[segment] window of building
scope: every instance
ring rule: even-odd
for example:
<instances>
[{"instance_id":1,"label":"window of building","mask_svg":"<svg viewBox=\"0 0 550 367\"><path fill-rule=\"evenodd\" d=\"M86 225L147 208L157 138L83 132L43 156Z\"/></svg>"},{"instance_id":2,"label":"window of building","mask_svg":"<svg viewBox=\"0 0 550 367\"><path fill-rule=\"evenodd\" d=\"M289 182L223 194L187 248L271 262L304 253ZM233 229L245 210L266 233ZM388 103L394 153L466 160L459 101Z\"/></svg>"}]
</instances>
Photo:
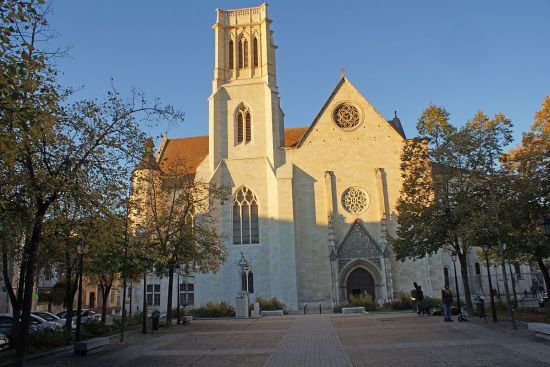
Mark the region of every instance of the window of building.
<instances>
[{"instance_id":1,"label":"window of building","mask_svg":"<svg viewBox=\"0 0 550 367\"><path fill-rule=\"evenodd\" d=\"M243 43L244 62L244 66L245 68L248 67L248 56L249 58L248 51L248 41L245 39Z\"/></svg>"},{"instance_id":2,"label":"window of building","mask_svg":"<svg viewBox=\"0 0 550 367\"><path fill-rule=\"evenodd\" d=\"M194 281L194 276L183 276L179 289L180 305L194 305L194 296L195 292Z\"/></svg>"},{"instance_id":3,"label":"window of building","mask_svg":"<svg viewBox=\"0 0 550 367\"><path fill-rule=\"evenodd\" d=\"M247 188L243 186L234 194L233 205L233 244L255 244L259 243L259 231L258 208L258 202L255 195Z\"/></svg>"},{"instance_id":4,"label":"window of building","mask_svg":"<svg viewBox=\"0 0 550 367\"><path fill-rule=\"evenodd\" d=\"M234 67L234 47L233 40L230 40L229 43L228 52L229 50L229 69L233 69Z\"/></svg>"},{"instance_id":5,"label":"window of building","mask_svg":"<svg viewBox=\"0 0 550 367\"><path fill-rule=\"evenodd\" d=\"M246 134L246 141L247 143L251 141L251 116L249 111L248 110L245 114L245 120L246 124L245 128Z\"/></svg>"},{"instance_id":6,"label":"window of building","mask_svg":"<svg viewBox=\"0 0 550 367\"><path fill-rule=\"evenodd\" d=\"M253 66L256 67L258 66L258 42L256 37L254 37L253 40Z\"/></svg>"},{"instance_id":7,"label":"window of building","mask_svg":"<svg viewBox=\"0 0 550 367\"><path fill-rule=\"evenodd\" d=\"M237 143L242 143L243 141L243 116L241 112L239 111L237 115Z\"/></svg>"},{"instance_id":8,"label":"window of building","mask_svg":"<svg viewBox=\"0 0 550 367\"><path fill-rule=\"evenodd\" d=\"M244 67L243 50L243 44L242 40L241 40L238 45L238 64L239 68L243 68Z\"/></svg>"},{"instance_id":9,"label":"window of building","mask_svg":"<svg viewBox=\"0 0 550 367\"><path fill-rule=\"evenodd\" d=\"M449 286L450 285L449 276L449 269L446 267L444 267L444 282L445 286Z\"/></svg>"},{"instance_id":10,"label":"window of building","mask_svg":"<svg viewBox=\"0 0 550 367\"><path fill-rule=\"evenodd\" d=\"M111 289L110 295L111 295L110 299L110 303L112 304L114 303L116 290L115 289Z\"/></svg>"},{"instance_id":11,"label":"window of building","mask_svg":"<svg viewBox=\"0 0 550 367\"><path fill-rule=\"evenodd\" d=\"M241 104L238 109L236 115L237 113L236 120L236 134L237 138L236 140L236 144L241 144L245 138L248 144L251 140L251 114L250 109L243 104Z\"/></svg>"},{"instance_id":12,"label":"window of building","mask_svg":"<svg viewBox=\"0 0 550 367\"><path fill-rule=\"evenodd\" d=\"M254 275L252 271L249 271L247 276L246 272L242 271L241 276L242 291L247 291L250 293L254 293Z\"/></svg>"},{"instance_id":13,"label":"window of building","mask_svg":"<svg viewBox=\"0 0 550 367\"><path fill-rule=\"evenodd\" d=\"M476 262L475 265L475 273L478 277L481 273L480 266L479 262Z\"/></svg>"},{"instance_id":14,"label":"window of building","mask_svg":"<svg viewBox=\"0 0 550 367\"><path fill-rule=\"evenodd\" d=\"M522 273L521 272L521 268L519 263L515 263L514 265L514 269L516 274L517 279L523 279Z\"/></svg>"},{"instance_id":15,"label":"window of building","mask_svg":"<svg viewBox=\"0 0 550 367\"><path fill-rule=\"evenodd\" d=\"M146 298L148 307L149 306L157 307L160 306L160 284L147 284L147 291Z\"/></svg>"}]
</instances>

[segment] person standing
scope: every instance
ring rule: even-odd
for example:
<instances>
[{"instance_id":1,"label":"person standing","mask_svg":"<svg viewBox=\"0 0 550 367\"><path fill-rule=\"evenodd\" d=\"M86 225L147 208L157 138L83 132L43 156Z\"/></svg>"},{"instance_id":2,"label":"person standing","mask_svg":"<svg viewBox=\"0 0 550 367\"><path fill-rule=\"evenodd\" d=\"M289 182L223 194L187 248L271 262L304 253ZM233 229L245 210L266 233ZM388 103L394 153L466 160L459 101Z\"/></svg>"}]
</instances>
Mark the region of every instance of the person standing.
<instances>
[{"instance_id":1,"label":"person standing","mask_svg":"<svg viewBox=\"0 0 550 367\"><path fill-rule=\"evenodd\" d=\"M415 288L415 297L417 312L418 315L424 314L423 301L424 298L422 288L416 282L412 282Z\"/></svg>"},{"instance_id":2,"label":"person standing","mask_svg":"<svg viewBox=\"0 0 550 367\"><path fill-rule=\"evenodd\" d=\"M452 309L453 297L451 290L450 290L448 285L444 285L446 286L442 289L441 297L442 299L442 303L444 314L444 322L451 322L453 321L451 317L452 313Z\"/></svg>"}]
</instances>

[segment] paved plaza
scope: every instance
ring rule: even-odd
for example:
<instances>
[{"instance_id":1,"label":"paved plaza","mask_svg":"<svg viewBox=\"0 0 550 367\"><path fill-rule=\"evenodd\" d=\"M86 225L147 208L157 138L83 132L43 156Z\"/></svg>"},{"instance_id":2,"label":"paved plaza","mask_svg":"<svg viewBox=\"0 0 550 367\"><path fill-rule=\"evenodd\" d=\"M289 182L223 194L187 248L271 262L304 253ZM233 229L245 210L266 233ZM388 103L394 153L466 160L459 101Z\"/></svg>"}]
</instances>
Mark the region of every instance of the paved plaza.
<instances>
[{"instance_id":1,"label":"paved plaza","mask_svg":"<svg viewBox=\"0 0 550 367\"><path fill-rule=\"evenodd\" d=\"M473 322L461 323L444 323L441 317L419 317L414 314L395 314L343 315L292 315L281 317L264 317L253 320L195 320L189 325L183 325L151 335L136 334L129 337L127 343L120 345L115 338L110 346L84 357L76 356L67 351L28 362L29 366L57 366L70 367L107 366L111 367L212 366L409 366L550 366L550 342L541 340L524 330L501 332L490 324L485 325Z\"/></svg>"}]
</instances>

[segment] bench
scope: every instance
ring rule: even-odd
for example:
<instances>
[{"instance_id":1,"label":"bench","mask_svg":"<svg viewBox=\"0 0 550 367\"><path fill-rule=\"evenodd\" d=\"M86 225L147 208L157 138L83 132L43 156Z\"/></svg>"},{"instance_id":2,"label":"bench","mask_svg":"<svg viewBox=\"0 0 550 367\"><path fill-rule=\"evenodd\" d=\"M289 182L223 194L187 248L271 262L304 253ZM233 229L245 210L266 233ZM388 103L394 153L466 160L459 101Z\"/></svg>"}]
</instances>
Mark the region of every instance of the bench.
<instances>
[{"instance_id":1,"label":"bench","mask_svg":"<svg viewBox=\"0 0 550 367\"><path fill-rule=\"evenodd\" d=\"M73 344L74 353L79 354L82 356L86 355L88 351L95 349L100 348L110 343L110 337L100 337L98 338L88 339L88 340L77 342Z\"/></svg>"},{"instance_id":2,"label":"bench","mask_svg":"<svg viewBox=\"0 0 550 367\"><path fill-rule=\"evenodd\" d=\"M189 315L190 316L184 316L180 317L180 320L182 324L187 324L191 323L191 322L193 319L193 317Z\"/></svg>"},{"instance_id":3,"label":"bench","mask_svg":"<svg viewBox=\"0 0 550 367\"><path fill-rule=\"evenodd\" d=\"M346 307L342 308L342 314L361 313L366 313L365 307Z\"/></svg>"},{"instance_id":4,"label":"bench","mask_svg":"<svg viewBox=\"0 0 550 367\"><path fill-rule=\"evenodd\" d=\"M284 314L283 310L270 310L268 311L262 311L259 313L263 316L283 316Z\"/></svg>"},{"instance_id":5,"label":"bench","mask_svg":"<svg viewBox=\"0 0 550 367\"><path fill-rule=\"evenodd\" d=\"M547 340L550 340L550 324L542 323L528 323L528 329L534 331L536 336Z\"/></svg>"}]
</instances>

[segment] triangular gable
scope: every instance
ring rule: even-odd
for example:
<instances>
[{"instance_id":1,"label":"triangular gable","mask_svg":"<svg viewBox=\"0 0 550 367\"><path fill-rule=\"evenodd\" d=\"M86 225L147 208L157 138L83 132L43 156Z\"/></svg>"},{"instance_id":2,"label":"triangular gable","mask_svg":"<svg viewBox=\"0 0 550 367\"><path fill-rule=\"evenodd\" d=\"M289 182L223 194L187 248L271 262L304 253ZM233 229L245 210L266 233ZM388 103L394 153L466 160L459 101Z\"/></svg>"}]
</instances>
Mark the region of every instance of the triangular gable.
<instances>
[{"instance_id":1,"label":"triangular gable","mask_svg":"<svg viewBox=\"0 0 550 367\"><path fill-rule=\"evenodd\" d=\"M357 219L352 225L350 229L337 249L337 255L340 259L349 258L358 258L377 259L383 255L381 248L361 223L360 219Z\"/></svg>"},{"instance_id":2,"label":"triangular gable","mask_svg":"<svg viewBox=\"0 0 550 367\"><path fill-rule=\"evenodd\" d=\"M300 148L307 139L311 132L315 127L327 108L330 104L336 95L343 84L347 82L366 102L373 110L375 114L391 128L390 130L397 134L400 138L405 139L404 134L398 131L398 129L385 119L380 112L376 109L351 82L344 76L340 80L327 100L324 104L319 112L311 124L303 135L300 140L295 146L296 148Z\"/></svg>"}]
</instances>

